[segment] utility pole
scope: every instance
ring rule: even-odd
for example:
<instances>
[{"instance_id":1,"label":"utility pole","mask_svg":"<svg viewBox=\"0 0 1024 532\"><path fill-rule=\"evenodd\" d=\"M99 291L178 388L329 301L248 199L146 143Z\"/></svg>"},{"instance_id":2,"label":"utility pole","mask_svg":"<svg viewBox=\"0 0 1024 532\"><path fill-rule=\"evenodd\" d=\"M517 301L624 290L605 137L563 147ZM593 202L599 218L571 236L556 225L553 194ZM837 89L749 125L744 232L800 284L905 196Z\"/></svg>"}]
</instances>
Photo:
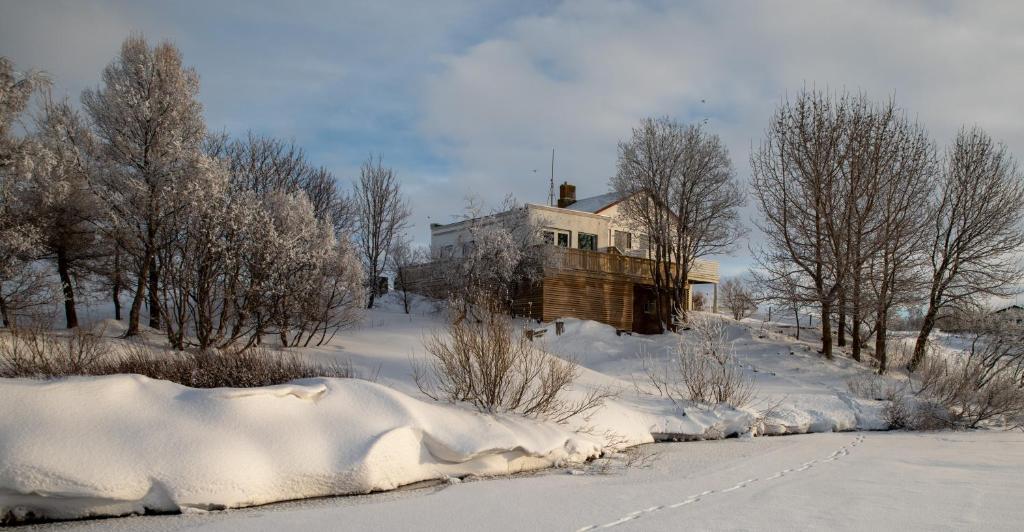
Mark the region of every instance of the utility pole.
<instances>
[{"instance_id":1,"label":"utility pole","mask_svg":"<svg viewBox=\"0 0 1024 532\"><path fill-rule=\"evenodd\" d=\"M555 206L555 189L553 173L554 169L554 159L555 151L553 147L552 151L551 166L550 180L549 187L549 206Z\"/></svg>"}]
</instances>

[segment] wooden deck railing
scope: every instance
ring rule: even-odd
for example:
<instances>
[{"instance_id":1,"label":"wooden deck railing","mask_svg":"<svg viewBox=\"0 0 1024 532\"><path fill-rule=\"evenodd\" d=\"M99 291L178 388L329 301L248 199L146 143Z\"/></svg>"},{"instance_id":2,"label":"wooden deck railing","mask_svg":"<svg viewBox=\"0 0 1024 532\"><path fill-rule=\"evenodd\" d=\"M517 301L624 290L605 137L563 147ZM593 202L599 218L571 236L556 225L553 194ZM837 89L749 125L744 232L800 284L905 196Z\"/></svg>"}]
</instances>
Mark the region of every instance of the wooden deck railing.
<instances>
[{"instance_id":1,"label":"wooden deck railing","mask_svg":"<svg viewBox=\"0 0 1024 532\"><path fill-rule=\"evenodd\" d=\"M652 282L651 267L653 261L649 259L611 253L549 246L550 253L547 268L559 271L574 271L627 277L637 282L646 283ZM409 267L405 271L405 276L410 284L419 286L427 292L442 290L442 273L435 263ZM692 283L719 283L718 263L698 260L689 275Z\"/></svg>"},{"instance_id":2,"label":"wooden deck railing","mask_svg":"<svg viewBox=\"0 0 1024 532\"><path fill-rule=\"evenodd\" d=\"M650 259L612 253L566 248L560 248L554 247L552 251L549 267L565 271L576 271L617 275L647 281L652 279L651 269L654 261ZM697 260L690 274L691 282L700 283L719 283L718 263Z\"/></svg>"}]
</instances>

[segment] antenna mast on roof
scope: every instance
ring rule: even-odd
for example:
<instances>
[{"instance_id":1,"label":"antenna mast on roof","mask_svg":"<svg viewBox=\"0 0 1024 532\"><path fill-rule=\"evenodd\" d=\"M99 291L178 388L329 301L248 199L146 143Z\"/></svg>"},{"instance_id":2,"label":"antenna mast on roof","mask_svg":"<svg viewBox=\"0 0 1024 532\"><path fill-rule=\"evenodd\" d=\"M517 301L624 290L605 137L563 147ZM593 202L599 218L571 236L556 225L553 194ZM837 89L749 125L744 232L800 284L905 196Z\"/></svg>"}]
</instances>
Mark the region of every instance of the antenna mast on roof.
<instances>
[{"instance_id":1,"label":"antenna mast on roof","mask_svg":"<svg viewBox=\"0 0 1024 532\"><path fill-rule=\"evenodd\" d=\"M553 173L554 167L554 159L555 151L553 147L552 151L551 170L549 188L549 206L555 206L555 190Z\"/></svg>"}]
</instances>

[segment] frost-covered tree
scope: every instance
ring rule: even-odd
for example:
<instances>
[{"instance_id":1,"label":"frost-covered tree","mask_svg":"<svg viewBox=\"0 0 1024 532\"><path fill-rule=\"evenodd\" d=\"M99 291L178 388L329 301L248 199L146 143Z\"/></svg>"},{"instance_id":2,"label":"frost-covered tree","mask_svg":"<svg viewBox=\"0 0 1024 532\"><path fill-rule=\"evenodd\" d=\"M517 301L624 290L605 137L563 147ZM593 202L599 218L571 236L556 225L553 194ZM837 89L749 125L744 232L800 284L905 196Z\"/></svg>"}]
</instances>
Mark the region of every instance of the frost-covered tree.
<instances>
[{"instance_id":1,"label":"frost-covered tree","mask_svg":"<svg viewBox=\"0 0 1024 532\"><path fill-rule=\"evenodd\" d=\"M359 178L355 185L353 197L357 233L356 242L362 257L366 278L368 297L367 308L372 308L377 294L377 281L387 268L389 254L393 245L407 226L411 212L408 204L402 195L400 184L395 173L391 168L383 166L381 159L375 161L371 158L362 165Z\"/></svg>"},{"instance_id":2,"label":"frost-covered tree","mask_svg":"<svg viewBox=\"0 0 1024 532\"><path fill-rule=\"evenodd\" d=\"M474 300L483 298L489 301L510 305L518 287L527 286L541 278L544 266L548 259L546 247L537 245L543 221L531 218L527 209L508 197L496 211L486 216L478 201L472 199L468 202L464 218L470 225L458 242L459 252L451 257L435 257L434 267L439 269L450 297L456 304L460 313L465 314Z\"/></svg>"},{"instance_id":3,"label":"frost-covered tree","mask_svg":"<svg viewBox=\"0 0 1024 532\"><path fill-rule=\"evenodd\" d=\"M25 178L33 172L32 144L30 140L14 135L15 126L20 122L34 92L49 82L44 76L32 72L24 74L16 72L12 62L5 57L0 57L0 313L4 326L12 326L16 312L45 300L45 282L28 261L38 244L39 231L19 215L18 193L24 186Z\"/></svg>"},{"instance_id":4,"label":"frost-covered tree","mask_svg":"<svg viewBox=\"0 0 1024 532\"><path fill-rule=\"evenodd\" d=\"M150 326L159 326L159 271L158 256L172 231L167 231L166 221L175 214L167 206L178 204L174 197L187 188L200 155L205 129L201 105L198 101L199 78L194 69L184 66L181 54L173 44L166 42L150 47L142 35L133 35L123 42L119 56L104 69L100 88L83 92L82 100L99 141L97 152L101 159L102 167L93 180L98 195L105 200L110 222L125 239L125 251L131 255L135 278L134 296L130 310L126 335L137 335L142 307L146 293L150 295Z\"/></svg>"},{"instance_id":5,"label":"frost-covered tree","mask_svg":"<svg viewBox=\"0 0 1024 532\"><path fill-rule=\"evenodd\" d=\"M89 186L91 166L90 157L92 137L79 115L67 102L54 102L48 94L42 99L33 134L33 170L23 181L20 193L20 201L23 217L37 229L39 238L33 257L51 262L59 277L64 309L66 327L73 328L78 326L75 292L76 281L85 271L86 262L97 256L96 229L100 211L98 200Z\"/></svg>"}]
</instances>

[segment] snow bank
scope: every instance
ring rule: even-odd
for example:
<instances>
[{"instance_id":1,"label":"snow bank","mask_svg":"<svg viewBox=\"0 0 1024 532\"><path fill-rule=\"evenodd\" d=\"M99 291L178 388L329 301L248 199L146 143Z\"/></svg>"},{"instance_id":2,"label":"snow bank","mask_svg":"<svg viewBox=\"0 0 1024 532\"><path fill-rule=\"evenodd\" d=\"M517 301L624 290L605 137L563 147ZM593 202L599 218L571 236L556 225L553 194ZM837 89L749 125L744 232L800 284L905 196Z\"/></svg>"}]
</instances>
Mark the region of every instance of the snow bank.
<instances>
[{"instance_id":1,"label":"snow bank","mask_svg":"<svg viewBox=\"0 0 1024 532\"><path fill-rule=\"evenodd\" d=\"M351 362L361 374L376 374L388 387L358 380L314 379L265 388L199 390L137 376L86 377L45 382L0 379L0 516L61 518L258 505L281 500L392 489L408 483L451 476L502 474L586 459L600 453L602 447L620 447L659 440L708 440L748 434L780 434L885 429L881 402L852 397L845 381L871 373L869 369L842 357L828 362L814 352L814 346L771 331L775 324L731 323L728 332L738 361L759 390L752 406L738 410L726 406L681 408L665 398L641 393L646 377L638 354L666 356L676 348L678 335L617 335L611 326L566 318L564 334L556 336L552 326L538 346L555 356L577 359L583 368L567 399L574 400L597 388L620 391L604 407L563 427L512 416L487 416L447 404L421 401L410 371L409 353L421 357L423 333L443 325L443 316L419 299L412 314L404 314L394 297L385 297L362 325L339 336L331 345L295 351L317 362Z\"/></svg>"},{"instance_id":2,"label":"snow bank","mask_svg":"<svg viewBox=\"0 0 1024 532\"><path fill-rule=\"evenodd\" d=\"M291 499L386 490L417 481L451 476L501 474L581 460L600 454L599 440L575 434L561 426L512 417L487 416L445 405L429 404L377 384L351 379L314 379L258 389L194 389L131 374L105 377L82 377L56 381L0 380L0 516L60 518L247 506Z\"/></svg>"}]
</instances>

